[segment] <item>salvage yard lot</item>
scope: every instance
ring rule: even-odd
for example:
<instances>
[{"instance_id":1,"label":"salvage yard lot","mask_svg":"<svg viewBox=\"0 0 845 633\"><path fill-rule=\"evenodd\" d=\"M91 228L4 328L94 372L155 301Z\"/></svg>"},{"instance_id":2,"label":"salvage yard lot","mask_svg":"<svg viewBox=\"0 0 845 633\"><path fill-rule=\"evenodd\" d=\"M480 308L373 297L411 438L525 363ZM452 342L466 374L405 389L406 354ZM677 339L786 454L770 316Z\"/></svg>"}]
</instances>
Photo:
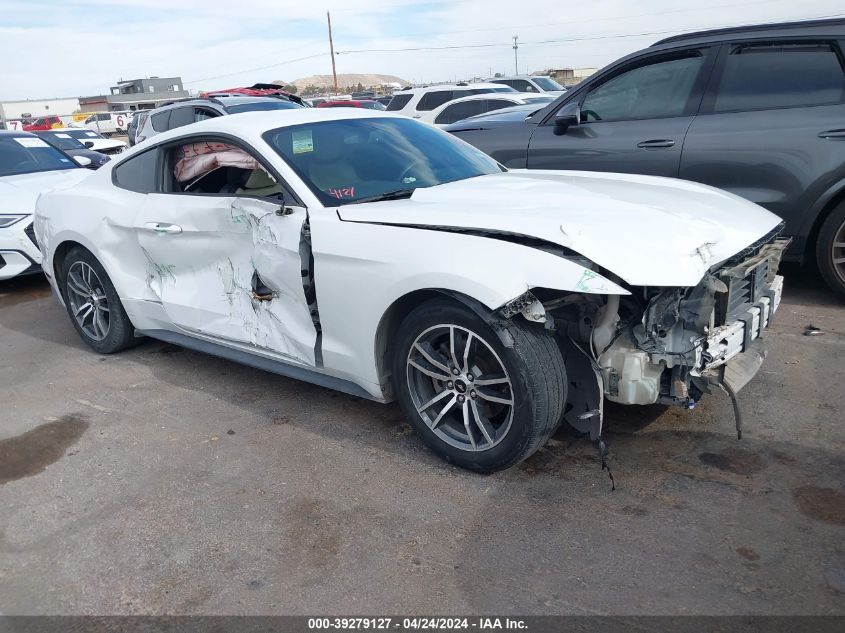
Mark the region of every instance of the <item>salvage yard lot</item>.
<instances>
[{"instance_id":1,"label":"salvage yard lot","mask_svg":"<svg viewBox=\"0 0 845 633\"><path fill-rule=\"evenodd\" d=\"M606 425L617 489L613 492L589 442L560 430L543 450L509 471L485 477L445 465L421 444L395 405L380 405L154 341L115 356L98 356L87 349L40 277L0 283L0 613L239 613L262 614L352 613L681 614L845 614L845 472L842 365L845 354L845 310L814 277L789 268L784 301L767 336L771 352L759 375L739 396L745 415L745 439L737 442L729 401L721 394L708 395L693 412L655 407L608 407ZM810 323L823 331L819 337L802 335Z\"/></svg>"}]
</instances>

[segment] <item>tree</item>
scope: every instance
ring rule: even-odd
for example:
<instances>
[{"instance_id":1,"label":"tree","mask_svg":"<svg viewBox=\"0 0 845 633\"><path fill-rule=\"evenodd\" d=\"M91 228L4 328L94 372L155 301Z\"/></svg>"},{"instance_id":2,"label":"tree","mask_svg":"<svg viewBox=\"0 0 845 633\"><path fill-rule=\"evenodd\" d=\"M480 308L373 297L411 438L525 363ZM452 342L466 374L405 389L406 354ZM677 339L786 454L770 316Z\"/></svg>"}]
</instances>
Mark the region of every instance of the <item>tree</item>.
<instances>
[{"instance_id":1,"label":"tree","mask_svg":"<svg viewBox=\"0 0 845 633\"><path fill-rule=\"evenodd\" d=\"M364 89L363 85L359 82L358 83L356 87L356 92L362 92Z\"/></svg>"},{"instance_id":2,"label":"tree","mask_svg":"<svg viewBox=\"0 0 845 633\"><path fill-rule=\"evenodd\" d=\"M498 72L494 74L495 79L496 78L499 78L505 76L502 73Z\"/></svg>"},{"instance_id":3,"label":"tree","mask_svg":"<svg viewBox=\"0 0 845 633\"><path fill-rule=\"evenodd\" d=\"M283 86L284 90L291 94L297 94L298 90L297 86L293 84L287 84Z\"/></svg>"}]
</instances>

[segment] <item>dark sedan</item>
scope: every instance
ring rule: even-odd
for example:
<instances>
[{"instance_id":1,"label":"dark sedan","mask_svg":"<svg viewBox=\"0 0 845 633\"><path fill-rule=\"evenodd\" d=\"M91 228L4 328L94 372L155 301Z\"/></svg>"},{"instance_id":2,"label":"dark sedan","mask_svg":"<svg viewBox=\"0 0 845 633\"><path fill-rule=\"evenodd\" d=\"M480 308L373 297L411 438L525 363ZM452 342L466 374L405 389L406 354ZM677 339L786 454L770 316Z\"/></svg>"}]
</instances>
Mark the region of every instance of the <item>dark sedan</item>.
<instances>
[{"instance_id":1,"label":"dark sedan","mask_svg":"<svg viewBox=\"0 0 845 633\"><path fill-rule=\"evenodd\" d=\"M90 169L97 169L102 166L110 160L110 156L101 153L88 148L83 143L66 132L52 131L40 131L35 133L49 144L56 148L73 157L83 157L87 158L92 162L86 166Z\"/></svg>"},{"instance_id":2,"label":"dark sedan","mask_svg":"<svg viewBox=\"0 0 845 633\"><path fill-rule=\"evenodd\" d=\"M843 65L844 19L731 28L671 37L609 65L541 110L524 115L505 110L456 123L444 128L484 151L508 167L535 169L570 169L635 173L686 179L718 187L761 205L785 219L785 233L794 238L786 259L817 264L829 286L845 297L845 69Z\"/></svg>"}]
</instances>

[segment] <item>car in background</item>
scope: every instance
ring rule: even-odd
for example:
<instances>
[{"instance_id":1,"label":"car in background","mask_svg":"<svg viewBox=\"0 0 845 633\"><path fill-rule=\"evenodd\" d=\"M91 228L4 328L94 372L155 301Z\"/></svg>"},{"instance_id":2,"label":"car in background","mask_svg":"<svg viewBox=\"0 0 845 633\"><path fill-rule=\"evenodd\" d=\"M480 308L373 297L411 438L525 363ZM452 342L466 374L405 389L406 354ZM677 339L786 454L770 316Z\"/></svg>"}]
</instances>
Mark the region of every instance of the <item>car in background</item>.
<instances>
[{"instance_id":1,"label":"car in background","mask_svg":"<svg viewBox=\"0 0 845 633\"><path fill-rule=\"evenodd\" d=\"M108 137L115 134L125 134L133 114L132 112L99 112L91 115L85 119L80 126L96 132L104 137Z\"/></svg>"},{"instance_id":2,"label":"car in background","mask_svg":"<svg viewBox=\"0 0 845 633\"><path fill-rule=\"evenodd\" d=\"M23 130L30 132L48 130L60 127L64 125L60 117L55 115L49 115L51 116L39 117L28 123L26 123L22 126Z\"/></svg>"},{"instance_id":3,"label":"car in background","mask_svg":"<svg viewBox=\"0 0 845 633\"><path fill-rule=\"evenodd\" d=\"M4 280L24 274L41 272L41 254L34 235L32 216L38 196L46 190L70 186L80 181L90 173L79 165L76 161L34 134L14 131L0 131L0 278Z\"/></svg>"},{"instance_id":4,"label":"car in background","mask_svg":"<svg viewBox=\"0 0 845 633\"><path fill-rule=\"evenodd\" d=\"M636 175L508 170L477 149L428 124L406 117L357 108L314 108L216 117L150 139L67 191L45 193L38 199L34 231L44 250L43 268L79 337L96 353L113 354L147 336L380 402L397 401L421 439L448 462L485 473L509 468L541 448L564 420L589 433L601 450L603 400L640 405L659 403L692 408L717 381L733 393L750 380L762 364L764 335L778 306L784 279L776 271L785 242L776 238L782 221L757 205L717 189L693 183ZM741 300L750 291L760 295L748 314Z\"/></svg>"},{"instance_id":5,"label":"car in background","mask_svg":"<svg viewBox=\"0 0 845 633\"><path fill-rule=\"evenodd\" d=\"M538 93L554 93L558 95L563 94L567 89L550 77L546 76L514 75L516 76L508 76L491 78L487 82L506 85L514 89L519 92Z\"/></svg>"},{"instance_id":6,"label":"car in background","mask_svg":"<svg viewBox=\"0 0 845 633\"><path fill-rule=\"evenodd\" d=\"M62 132L81 142L86 147L102 154L113 155L121 153L127 149L127 143L122 141L110 138L106 138L93 130L67 127L56 128L52 131Z\"/></svg>"},{"instance_id":7,"label":"car in background","mask_svg":"<svg viewBox=\"0 0 845 633\"><path fill-rule=\"evenodd\" d=\"M832 19L719 29L670 37L610 64L548 106L526 118L496 121L496 114L487 115L483 125L473 119L451 125L446 129L510 167L534 169L567 169L635 173L679 178L715 186L759 204L786 220L785 233L794 239L784 259L806 263L815 262L829 286L845 298L845 56L845 19Z\"/></svg>"},{"instance_id":8,"label":"car in background","mask_svg":"<svg viewBox=\"0 0 845 633\"><path fill-rule=\"evenodd\" d=\"M425 112L429 112L446 103L465 96L496 92L512 93L516 91L512 88L498 84L486 83L469 84L465 83L437 85L418 88L408 88L395 92L386 110L419 119Z\"/></svg>"},{"instance_id":9,"label":"car in background","mask_svg":"<svg viewBox=\"0 0 845 633\"><path fill-rule=\"evenodd\" d=\"M62 151L72 157L84 157L90 160L89 169L96 169L108 162L112 158L108 155L88 148L81 140L72 136L69 132L58 129L57 130L43 131L37 132L36 135L52 146Z\"/></svg>"},{"instance_id":10,"label":"car in background","mask_svg":"<svg viewBox=\"0 0 845 633\"><path fill-rule=\"evenodd\" d=\"M386 108L383 104L375 100L367 99L352 99L350 100L340 100L326 101L321 103L316 106L317 108L334 107L349 107L362 108L374 110L385 110Z\"/></svg>"},{"instance_id":11,"label":"car in background","mask_svg":"<svg viewBox=\"0 0 845 633\"><path fill-rule=\"evenodd\" d=\"M537 109L555 100L556 95L545 93L540 94L532 93L488 93L467 96L456 99L420 116L420 120L442 126L500 109L523 105L536 105Z\"/></svg>"},{"instance_id":12,"label":"car in background","mask_svg":"<svg viewBox=\"0 0 845 633\"><path fill-rule=\"evenodd\" d=\"M239 96L273 96L289 100L299 105L304 105L302 98L285 90L277 84L257 83L249 87L239 87L213 91L201 92L199 96L203 98L241 95Z\"/></svg>"},{"instance_id":13,"label":"car in background","mask_svg":"<svg viewBox=\"0 0 845 633\"><path fill-rule=\"evenodd\" d=\"M130 147L135 145L136 141L136 137L139 129L142 127L143 123L149 115L149 110L138 110L132 118L127 128L127 140Z\"/></svg>"},{"instance_id":14,"label":"car in background","mask_svg":"<svg viewBox=\"0 0 845 633\"><path fill-rule=\"evenodd\" d=\"M160 133L206 119L248 112L305 108L298 102L276 96L253 96L227 95L223 96L183 100L161 106L149 111L145 120L140 124L134 142L139 143Z\"/></svg>"}]
</instances>

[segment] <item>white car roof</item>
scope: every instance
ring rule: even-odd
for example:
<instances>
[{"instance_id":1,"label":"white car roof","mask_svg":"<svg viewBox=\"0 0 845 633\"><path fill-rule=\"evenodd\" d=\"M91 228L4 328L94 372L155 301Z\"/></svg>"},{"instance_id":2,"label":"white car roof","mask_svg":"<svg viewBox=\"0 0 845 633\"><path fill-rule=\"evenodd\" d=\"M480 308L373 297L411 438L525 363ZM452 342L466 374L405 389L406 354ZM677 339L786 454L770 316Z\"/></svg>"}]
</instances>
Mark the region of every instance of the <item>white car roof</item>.
<instances>
[{"instance_id":1,"label":"white car roof","mask_svg":"<svg viewBox=\"0 0 845 633\"><path fill-rule=\"evenodd\" d=\"M502 85L491 83L484 82L480 83L458 84L441 84L428 86L419 88L405 89L400 91L396 91L393 96L398 96L404 94L414 94L422 92L445 90L462 90L478 88L483 88L500 89Z\"/></svg>"},{"instance_id":2,"label":"white car roof","mask_svg":"<svg viewBox=\"0 0 845 633\"><path fill-rule=\"evenodd\" d=\"M289 109L240 113L236 115L216 117L167 131L153 137L150 144L136 145L142 149L172 138L177 138L187 133L219 133L230 134L239 138L253 138L267 131L279 128L317 122L350 119L385 118L396 118L406 120L406 117L388 112L358 108L295 108Z\"/></svg>"}]
</instances>

